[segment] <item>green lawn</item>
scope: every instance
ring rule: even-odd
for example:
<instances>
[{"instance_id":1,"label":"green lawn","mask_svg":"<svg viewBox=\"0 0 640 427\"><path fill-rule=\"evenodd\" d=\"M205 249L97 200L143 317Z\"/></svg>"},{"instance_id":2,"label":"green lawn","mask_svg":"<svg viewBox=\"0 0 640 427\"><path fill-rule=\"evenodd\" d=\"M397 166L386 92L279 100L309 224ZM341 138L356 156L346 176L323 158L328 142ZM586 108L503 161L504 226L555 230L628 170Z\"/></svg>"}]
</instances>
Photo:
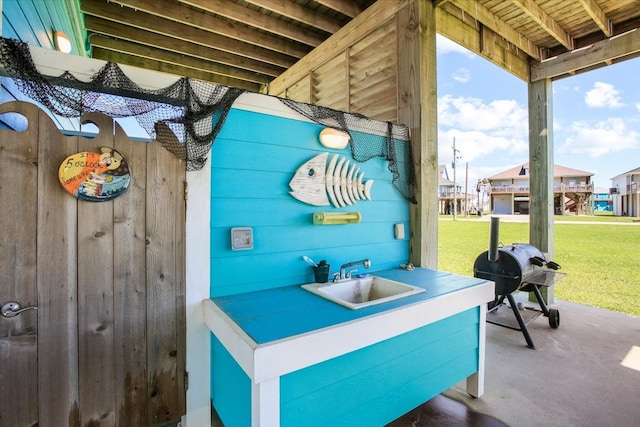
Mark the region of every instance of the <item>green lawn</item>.
<instances>
[{"instance_id":1,"label":"green lawn","mask_svg":"<svg viewBox=\"0 0 640 427\"><path fill-rule=\"evenodd\" d=\"M561 271L568 275L555 285L554 295L558 299L598 307L640 316L640 225L584 224L570 224L559 222L569 220L570 217L557 217L554 225L555 249L554 261L561 265ZM477 256L488 249L490 221L460 221L439 221L439 270L473 276L473 265ZM500 242L506 245L519 242L528 242L528 223L500 222ZM592 221L613 221L609 218L590 217Z\"/></svg>"}]
</instances>

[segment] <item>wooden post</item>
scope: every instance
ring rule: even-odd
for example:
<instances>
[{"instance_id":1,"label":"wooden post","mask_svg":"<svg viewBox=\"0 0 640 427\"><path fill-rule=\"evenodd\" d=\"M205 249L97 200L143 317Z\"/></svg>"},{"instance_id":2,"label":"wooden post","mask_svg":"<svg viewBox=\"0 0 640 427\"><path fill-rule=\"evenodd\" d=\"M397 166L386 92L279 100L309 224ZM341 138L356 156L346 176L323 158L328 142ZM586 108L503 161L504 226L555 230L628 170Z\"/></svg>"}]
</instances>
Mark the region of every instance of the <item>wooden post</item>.
<instances>
[{"instance_id":1,"label":"wooden post","mask_svg":"<svg viewBox=\"0 0 640 427\"><path fill-rule=\"evenodd\" d=\"M548 259L553 259L554 252L553 191L554 170L553 149L552 88L550 79L533 82L528 85L529 129L530 194L530 222L529 237L530 243L546 254ZM553 303L553 287L541 289L547 303Z\"/></svg>"},{"instance_id":2,"label":"wooden post","mask_svg":"<svg viewBox=\"0 0 640 427\"><path fill-rule=\"evenodd\" d=\"M438 194L437 113L435 8L431 1L413 0L397 13L398 53L398 122L405 124L410 128L416 178L416 196L418 203L411 206L411 239L410 258L413 265L437 269L438 259L437 225L438 219Z\"/></svg>"}]
</instances>

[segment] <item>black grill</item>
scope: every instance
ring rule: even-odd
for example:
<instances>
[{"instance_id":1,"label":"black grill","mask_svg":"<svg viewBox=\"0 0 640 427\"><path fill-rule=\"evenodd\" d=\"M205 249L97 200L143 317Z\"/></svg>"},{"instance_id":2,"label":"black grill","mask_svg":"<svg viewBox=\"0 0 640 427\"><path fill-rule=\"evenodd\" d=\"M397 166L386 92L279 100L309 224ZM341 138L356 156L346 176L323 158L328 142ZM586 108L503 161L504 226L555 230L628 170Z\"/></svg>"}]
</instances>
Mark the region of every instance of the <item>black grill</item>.
<instances>
[{"instance_id":1,"label":"black grill","mask_svg":"<svg viewBox=\"0 0 640 427\"><path fill-rule=\"evenodd\" d=\"M558 328L560 323L560 315L558 309L548 308L541 293L539 288L551 286L566 275L557 271L561 267L557 263L547 260L544 254L536 247L530 244L520 243L515 243L500 248L498 241L499 229L499 218L492 216L489 250L479 255L476 259L474 265L474 276L480 278L493 281L495 285L495 300L489 304L488 322L513 329L522 331L529 348L535 348L526 325L541 315L548 317L550 328ZM518 327L492 319L491 314L496 313L499 308L505 305L506 298L517 321ZM540 308L518 305L512 295L517 291L529 292L534 293ZM525 321L520 311L521 309L534 311L534 315Z\"/></svg>"}]
</instances>

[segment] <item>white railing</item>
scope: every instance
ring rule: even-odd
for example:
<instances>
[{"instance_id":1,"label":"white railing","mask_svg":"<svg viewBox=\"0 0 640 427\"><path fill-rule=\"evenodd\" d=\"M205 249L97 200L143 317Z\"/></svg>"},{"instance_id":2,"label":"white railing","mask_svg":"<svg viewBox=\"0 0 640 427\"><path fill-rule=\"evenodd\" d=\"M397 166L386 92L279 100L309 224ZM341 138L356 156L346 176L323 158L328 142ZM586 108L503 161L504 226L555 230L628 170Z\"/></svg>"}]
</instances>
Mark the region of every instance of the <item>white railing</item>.
<instances>
[{"instance_id":1,"label":"white railing","mask_svg":"<svg viewBox=\"0 0 640 427\"><path fill-rule=\"evenodd\" d=\"M590 183L591 184L562 184L554 186L554 193L571 192L594 192L594 184ZM530 187L525 185L501 185L499 186L491 186L491 193L530 193Z\"/></svg>"}]
</instances>

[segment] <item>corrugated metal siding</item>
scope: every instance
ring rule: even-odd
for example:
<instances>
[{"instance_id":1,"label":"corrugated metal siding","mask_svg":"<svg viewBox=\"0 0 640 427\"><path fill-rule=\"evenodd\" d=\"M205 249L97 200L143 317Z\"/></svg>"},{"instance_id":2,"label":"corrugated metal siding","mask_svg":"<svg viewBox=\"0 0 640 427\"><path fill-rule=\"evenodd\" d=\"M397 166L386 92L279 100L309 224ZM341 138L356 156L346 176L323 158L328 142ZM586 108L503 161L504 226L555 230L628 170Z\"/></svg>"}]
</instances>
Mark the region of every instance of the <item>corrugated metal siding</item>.
<instances>
[{"instance_id":1,"label":"corrugated metal siding","mask_svg":"<svg viewBox=\"0 0 640 427\"><path fill-rule=\"evenodd\" d=\"M409 237L399 240L394 238L394 223L405 223L406 236L409 236L409 204L392 185L387 161L377 158L358 165L364 173L364 180L373 179L372 201L361 201L340 211L360 211L363 219L359 224L335 225L312 225L312 213L320 211L339 211L332 206L317 207L295 200L289 193L289 182L298 168L309 159L327 150L318 143L318 135L322 127L317 124L237 109L232 109L212 149L211 262L211 297L220 296L304 283L313 281L312 269L300 258L305 254L316 260L327 259L335 273L343 263L366 258L372 259L372 271L388 269L407 262L409 257ZM230 247L230 229L237 226L253 227L254 250L232 251ZM347 148L336 152L353 161Z\"/></svg>"}]
</instances>

